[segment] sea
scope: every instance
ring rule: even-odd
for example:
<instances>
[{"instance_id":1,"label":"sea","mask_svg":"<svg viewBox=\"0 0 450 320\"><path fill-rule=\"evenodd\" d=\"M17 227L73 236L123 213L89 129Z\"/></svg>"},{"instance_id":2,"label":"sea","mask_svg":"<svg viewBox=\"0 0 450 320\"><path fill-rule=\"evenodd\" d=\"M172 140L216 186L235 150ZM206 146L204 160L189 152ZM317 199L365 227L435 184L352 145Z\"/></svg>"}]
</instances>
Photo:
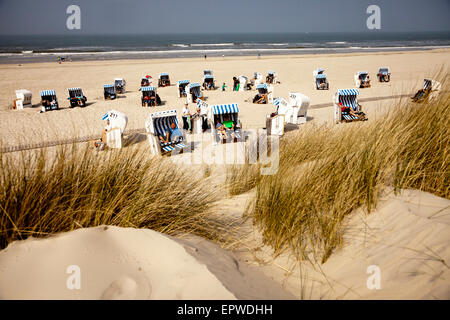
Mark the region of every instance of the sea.
<instances>
[{"instance_id":1,"label":"sea","mask_svg":"<svg viewBox=\"0 0 450 320\"><path fill-rule=\"evenodd\" d=\"M200 58L211 57L252 56L259 57L271 55L328 54L337 53L424 50L450 47L450 32L379 32L375 31L360 33L300 33L220 34L192 34L104 35L34 35L12 36L0 35L0 63L21 63L57 61L59 56L72 61L165 58L196 57Z\"/></svg>"}]
</instances>

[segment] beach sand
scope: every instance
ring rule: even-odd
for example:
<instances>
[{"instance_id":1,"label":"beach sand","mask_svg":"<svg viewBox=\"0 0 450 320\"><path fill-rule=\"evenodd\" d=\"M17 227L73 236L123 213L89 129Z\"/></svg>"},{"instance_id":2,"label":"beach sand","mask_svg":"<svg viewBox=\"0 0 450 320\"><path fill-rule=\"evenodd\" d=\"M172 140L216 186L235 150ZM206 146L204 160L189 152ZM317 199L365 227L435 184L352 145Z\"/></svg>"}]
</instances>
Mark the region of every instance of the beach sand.
<instances>
[{"instance_id":1,"label":"beach sand","mask_svg":"<svg viewBox=\"0 0 450 320\"><path fill-rule=\"evenodd\" d=\"M412 94L423 86L423 77L433 77L440 69L449 67L450 49L441 49L432 51L317 55L254 57L233 57L200 59L184 59L69 62L60 65L56 63L43 63L16 65L0 65L0 130L2 138L0 142L2 147L68 139L93 135L99 136L104 125L101 119L102 115L109 110L114 109L126 113L129 120L127 130L144 129L147 116L153 112L172 109L177 109L180 115L185 99L177 98L177 89L175 85L157 90L165 105L154 108L142 108L141 103L140 80L142 76L149 74L153 77L156 85L159 73L168 71L173 85L178 80L188 79L192 82L202 82L203 69L213 69L217 87L221 86L224 81L227 85L227 91L204 91L209 104L239 103L240 117L244 129L265 127L265 116L277 109L272 105L257 105L247 102L255 95L255 91L232 92L232 77L242 75L250 77L257 71L265 76L268 70L275 70L281 83L274 86L274 97L283 97L287 99L289 92L300 92L310 97L312 106L319 104L327 104L331 106L308 110L309 123L331 122L333 118L332 97L337 89L355 88L354 75L357 71L365 70L369 72L372 80L372 88L360 89L359 99L406 94ZM115 77L124 77L127 82L127 93L112 101L103 101L103 84L113 83ZM62 110L39 114L40 90L55 89ZM34 108L27 108L23 110L7 110L12 107L16 89L27 89L32 91ZM81 87L88 100L88 107L69 109L67 88ZM363 110L371 117L377 116L384 109L393 105L393 100L382 100L362 103ZM315 90L312 72L319 67L324 68L330 83L330 91ZM392 74L391 83L377 83L376 74L380 66L389 66ZM195 111L195 104L190 104L191 112Z\"/></svg>"}]
</instances>

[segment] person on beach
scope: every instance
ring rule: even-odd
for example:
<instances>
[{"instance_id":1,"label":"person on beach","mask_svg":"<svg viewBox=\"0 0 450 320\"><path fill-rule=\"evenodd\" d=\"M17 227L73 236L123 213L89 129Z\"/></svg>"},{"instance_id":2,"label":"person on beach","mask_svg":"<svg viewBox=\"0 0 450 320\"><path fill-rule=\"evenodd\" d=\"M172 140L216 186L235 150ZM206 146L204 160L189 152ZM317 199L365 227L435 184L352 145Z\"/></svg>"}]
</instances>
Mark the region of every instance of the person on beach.
<instances>
[{"instance_id":1,"label":"person on beach","mask_svg":"<svg viewBox=\"0 0 450 320\"><path fill-rule=\"evenodd\" d=\"M230 120L229 116L225 116L223 123L222 123L224 128L226 132L230 132L232 138L236 138L236 136L234 132L235 126L233 121L231 120Z\"/></svg>"},{"instance_id":2,"label":"person on beach","mask_svg":"<svg viewBox=\"0 0 450 320\"><path fill-rule=\"evenodd\" d=\"M225 91L226 90L226 86L225 81L222 86L222 91Z\"/></svg>"},{"instance_id":3,"label":"person on beach","mask_svg":"<svg viewBox=\"0 0 450 320\"><path fill-rule=\"evenodd\" d=\"M224 125L218 121L216 125L216 128L218 132L220 137L223 139L227 139L227 133L226 129Z\"/></svg>"},{"instance_id":4,"label":"person on beach","mask_svg":"<svg viewBox=\"0 0 450 320\"><path fill-rule=\"evenodd\" d=\"M233 91L238 91L236 90L238 81L236 77L233 77Z\"/></svg>"},{"instance_id":5,"label":"person on beach","mask_svg":"<svg viewBox=\"0 0 450 320\"><path fill-rule=\"evenodd\" d=\"M102 150L106 147L107 139L107 131L108 133L111 129L110 121L109 118L106 122L106 125L102 133L101 139L97 141L94 142L94 147L98 149L98 150Z\"/></svg>"},{"instance_id":6,"label":"person on beach","mask_svg":"<svg viewBox=\"0 0 450 320\"><path fill-rule=\"evenodd\" d=\"M191 124L190 126L191 121L190 120L191 114L189 109L188 104L184 104L183 110L182 112L183 126L183 130L191 130Z\"/></svg>"},{"instance_id":7,"label":"person on beach","mask_svg":"<svg viewBox=\"0 0 450 320\"><path fill-rule=\"evenodd\" d=\"M165 133L165 137L161 136L159 137L161 142L163 143L176 142L183 136L182 132L177 128L175 123L172 122L169 129Z\"/></svg>"},{"instance_id":8,"label":"person on beach","mask_svg":"<svg viewBox=\"0 0 450 320\"><path fill-rule=\"evenodd\" d=\"M344 106L342 102L340 102L339 105L341 108L341 112L346 112L355 117L359 119L360 120L365 120L365 114L362 112L356 112L352 107L348 107ZM360 108L360 106L358 103L358 108Z\"/></svg>"}]
</instances>

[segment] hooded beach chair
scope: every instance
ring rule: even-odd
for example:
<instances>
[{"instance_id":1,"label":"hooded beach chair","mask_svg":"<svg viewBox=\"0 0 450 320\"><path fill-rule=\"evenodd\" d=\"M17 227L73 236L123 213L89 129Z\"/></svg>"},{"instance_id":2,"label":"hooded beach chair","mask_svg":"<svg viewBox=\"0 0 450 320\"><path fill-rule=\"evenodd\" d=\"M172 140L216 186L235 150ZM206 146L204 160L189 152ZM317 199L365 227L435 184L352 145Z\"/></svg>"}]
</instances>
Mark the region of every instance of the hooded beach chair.
<instances>
[{"instance_id":1,"label":"hooded beach chair","mask_svg":"<svg viewBox=\"0 0 450 320\"><path fill-rule=\"evenodd\" d=\"M104 87L104 99L107 100L111 100L116 99L115 87L114 84L105 84Z\"/></svg>"},{"instance_id":2,"label":"hooded beach chair","mask_svg":"<svg viewBox=\"0 0 450 320\"><path fill-rule=\"evenodd\" d=\"M268 70L268 75L266 77L266 83L269 84L273 84L277 82L277 76L275 72L270 70L269 72Z\"/></svg>"},{"instance_id":3,"label":"hooded beach chair","mask_svg":"<svg viewBox=\"0 0 450 320\"><path fill-rule=\"evenodd\" d=\"M215 90L215 86L214 77L212 74L205 74L203 77L203 86L205 90Z\"/></svg>"},{"instance_id":4,"label":"hooded beach chair","mask_svg":"<svg viewBox=\"0 0 450 320\"><path fill-rule=\"evenodd\" d=\"M188 80L181 80L177 82L177 93L179 98L183 97L187 97L186 88L189 85L190 81Z\"/></svg>"},{"instance_id":5,"label":"hooded beach chair","mask_svg":"<svg viewBox=\"0 0 450 320\"><path fill-rule=\"evenodd\" d=\"M266 125L267 135L275 135L280 136L284 135L285 116L292 113L292 109L286 100L282 98L276 98L273 103L277 108L277 112L267 115L266 120Z\"/></svg>"},{"instance_id":6,"label":"hooded beach chair","mask_svg":"<svg viewBox=\"0 0 450 320\"><path fill-rule=\"evenodd\" d=\"M123 134L126 128L128 121L128 117L123 113L115 110L111 110L103 115L102 120L109 121L109 125L107 129L106 136L106 144L109 148L113 148L120 149L122 146Z\"/></svg>"},{"instance_id":7,"label":"hooded beach chair","mask_svg":"<svg viewBox=\"0 0 450 320\"><path fill-rule=\"evenodd\" d=\"M25 89L15 90L16 95L16 99L14 101L14 108L18 110L22 110L25 107L32 107L32 92L28 90Z\"/></svg>"},{"instance_id":8,"label":"hooded beach chair","mask_svg":"<svg viewBox=\"0 0 450 320\"><path fill-rule=\"evenodd\" d=\"M253 99L253 103L262 104L274 103L273 102L273 86L264 83L264 84L257 85L256 90L257 88L258 93ZM266 99L261 99L265 95Z\"/></svg>"},{"instance_id":9,"label":"hooded beach chair","mask_svg":"<svg viewBox=\"0 0 450 320\"><path fill-rule=\"evenodd\" d=\"M233 104L213 105L210 107L211 109L209 122L212 129L212 133L216 143L220 142L220 137L219 133L217 129L217 124L222 124L227 119L233 122L234 128L235 142L241 138L241 124L239 118L239 110L238 105L235 103ZM231 135L230 135L227 140L227 141L231 139Z\"/></svg>"},{"instance_id":10,"label":"hooded beach chair","mask_svg":"<svg viewBox=\"0 0 450 320\"><path fill-rule=\"evenodd\" d=\"M287 123L298 124L302 124L306 123L307 117L307 113L310 103L310 98L302 93L289 93L289 97L290 99L289 104L292 109L292 117L286 116L285 120Z\"/></svg>"},{"instance_id":11,"label":"hooded beach chair","mask_svg":"<svg viewBox=\"0 0 450 320\"><path fill-rule=\"evenodd\" d=\"M324 72L325 70L320 68L318 69L313 71L314 80L315 84L315 88L318 90L328 90L329 88L329 83L328 83L326 74Z\"/></svg>"},{"instance_id":12,"label":"hooded beach chair","mask_svg":"<svg viewBox=\"0 0 450 320\"><path fill-rule=\"evenodd\" d=\"M141 87L142 95L142 96L141 100L143 108L145 106L149 107L152 106L157 106L161 105L161 100L158 94L157 95L157 91L156 87L150 86L146 86L148 87Z\"/></svg>"},{"instance_id":13,"label":"hooded beach chair","mask_svg":"<svg viewBox=\"0 0 450 320\"><path fill-rule=\"evenodd\" d=\"M158 83L158 87L164 87L172 85L170 83L169 73L161 73L159 76Z\"/></svg>"},{"instance_id":14,"label":"hooded beach chair","mask_svg":"<svg viewBox=\"0 0 450 320\"><path fill-rule=\"evenodd\" d=\"M248 83L248 78L245 76L241 75L238 77L239 83L239 91L244 91L248 89L247 87Z\"/></svg>"},{"instance_id":15,"label":"hooded beach chair","mask_svg":"<svg viewBox=\"0 0 450 320\"><path fill-rule=\"evenodd\" d=\"M441 86L440 82L430 79L424 79L424 84L423 89L420 89L412 98L414 102L422 102L426 100L427 99L434 99L438 94L439 89L440 90Z\"/></svg>"},{"instance_id":16,"label":"hooded beach chair","mask_svg":"<svg viewBox=\"0 0 450 320\"><path fill-rule=\"evenodd\" d=\"M263 83L263 78L262 74L258 72L254 72L254 83L256 86Z\"/></svg>"},{"instance_id":17,"label":"hooded beach chair","mask_svg":"<svg viewBox=\"0 0 450 320\"><path fill-rule=\"evenodd\" d=\"M369 77L369 73L366 71L360 71L356 73L354 77L356 87L361 88L367 88L371 86Z\"/></svg>"},{"instance_id":18,"label":"hooded beach chair","mask_svg":"<svg viewBox=\"0 0 450 320\"><path fill-rule=\"evenodd\" d=\"M59 106L55 91L56 90L42 90L40 92L42 108L42 112L53 110L58 110Z\"/></svg>"},{"instance_id":19,"label":"hooded beach chair","mask_svg":"<svg viewBox=\"0 0 450 320\"><path fill-rule=\"evenodd\" d=\"M360 112L362 111L357 101L357 97L359 94L358 90L354 89L339 89L335 94L333 99L335 110L335 123L346 122L350 122L354 121L365 120L365 118L362 119L358 117L354 116L347 112L342 112L340 104L344 107L352 108L356 112Z\"/></svg>"},{"instance_id":20,"label":"hooded beach chair","mask_svg":"<svg viewBox=\"0 0 450 320\"><path fill-rule=\"evenodd\" d=\"M126 83L125 79L121 78L116 78L115 81L115 92L119 93L120 94L124 94L126 91Z\"/></svg>"},{"instance_id":21,"label":"hooded beach chair","mask_svg":"<svg viewBox=\"0 0 450 320\"><path fill-rule=\"evenodd\" d=\"M390 82L390 75L391 75L389 71L389 67L380 67L377 74L377 79L378 77L379 82Z\"/></svg>"},{"instance_id":22,"label":"hooded beach chair","mask_svg":"<svg viewBox=\"0 0 450 320\"><path fill-rule=\"evenodd\" d=\"M148 77L144 76L146 77L142 77L141 80L141 87L151 86L149 85L151 85L151 81Z\"/></svg>"},{"instance_id":23,"label":"hooded beach chair","mask_svg":"<svg viewBox=\"0 0 450 320\"><path fill-rule=\"evenodd\" d=\"M179 130L177 115L177 110L170 110L150 114L145 124L151 151L153 155L160 155L169 153L175 150L180 151L187 146L182 142L185 140L184 136L179 137L176 141L171 141L168 143L163 143L159 137L166 137L166 132L170 131L171 124L174 123Z\"/></svg>"},{"instance_id":24,"label":"hooded beach chair","mask_svg":"<svg viewBox=\"0 0 450 320\"><path fill-rule=\"evenodd\" d=\"M85 97L81 88L70 88L68 89L69 95L68 99L70 103L70 107L73 108L77 106L84 107L86 107L87 98Z\"/></svg>"},{"instance_id":25,"label":"hooded beach chair","mask_svg":"<svg viewBox=\"0 0 450 320\"><path fill-rule=\"evenodd\" d=\"M192 131L195 134L201 134L206 130L209 128L208 120L211 119L211 114L212 110L208 103L202 100L198 99L197 100L197 106L200 110L199 115L194 117L191 117Z\"/></svg>"},{"instance_id":26,"label":"hooded beach chair","mask_svg":"<svg viewBox=\"0 0 450 320\"><path fill-rule=\"evenodd\" d=\"M201 85L198 83L191 83L186 86L187 99L187 103L194 103L198 100L196 99L202 99L203 97L201 90Z\"/></svg>"}]
</instances>

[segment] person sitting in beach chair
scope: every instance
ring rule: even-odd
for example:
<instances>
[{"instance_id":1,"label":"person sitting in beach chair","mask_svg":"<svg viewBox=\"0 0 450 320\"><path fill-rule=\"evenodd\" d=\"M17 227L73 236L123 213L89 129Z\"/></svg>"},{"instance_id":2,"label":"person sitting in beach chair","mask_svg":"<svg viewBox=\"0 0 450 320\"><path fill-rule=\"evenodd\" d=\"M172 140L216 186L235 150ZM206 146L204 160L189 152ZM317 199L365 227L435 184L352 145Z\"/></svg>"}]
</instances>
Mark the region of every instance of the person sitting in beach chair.
<instances>
[{"instance_id":1,"label":"person sitting in beach chair","mask_svg":"<svg viewBox=\"0 0 450 320\"><path fill-rule=\"evenodd\" d=\"M142 106L145 107L145 106L149 107L153 106L154 107L161 105L161 100L159 96L156 92L156 88L151 86L146 86L148 87L141 87L142 95Z\"/></svg>"},{"instance_id":2,"label":"person sitting in beach chair","mask_svg":"<svg viewBox=\"0 0 450 320\"><path fill-rule=\"evenodd\" d=\"M367 71L359 71L361 72L357 72L355 76L355 83L357 87L362 88L368 88L371 86L370 79L369 75Z\"/></svg>"},{"instance_id":3,"label":"person sitting in beach chair","mask_svg":"<svg viewBox=\"0 0 450 320\"><path fill-rule=\"evenodd\" d=\"M437 95L439 90L440 90L441 84L437 81L428 79L424 79L424 84L423 89L418 90L418 92L412 97L411 98L414 102L418 102L420 103L426 100L427 100L431 99Z\"/></svg>"},{"instance_id":4,"label":"person sitting in beach chair","mask_svg":"<svg viewBox=\"0 0 450 320\"><path fill-rule=\"evenodd\" d=\"M150 86L150 82L149 78L145 77L144 76L141 80L141 87L145 87Z\"/></svg>"},{"instance_id":5,"label":"person sitting in beach chair","mask_svg":"<svg viewBox=\"0 0 450 320\"><path fill-rule=\"evenodd\" d=\"M180 140L183 136L182 132L178 129L177 125L173 122L172 122L169 129L165 132L165 136L159 136L161 142L165 144L166 143L173 142L175 143L180 141Z\"/></svg>"},{"instance_id":6,"label":"person sitting in beach chair","mask_svg":"<svg viewBox=\"0 0 450 320\"><path fill-rule=\"evenodd\" d=\"M270 94L268 91L267 85L266 84L262 84L257 86L258 94L257 93L253 99L253 103L258 104L267 104L268 102L268 95Z\"/></svg>"},{"instance_id":7,"label":"person sitting in beach chair","mask_svg":"<svg viewBox=\"0 0 450 320\"><path fill-rule=\"evenodd\" d=\"M116 99L116 97L115 88L113 84L107 84L109 85L104 85L104 99L107 100L111 100Z\"/></svg>"},{"instance_id":8,"label":"person sitting in beach chair","mask_svg":"<svg viewBox=\"0 0 450 320\"><path fill-rule=\"evenodd\" d=\"M40 92L41 98L42 109L41 112L44 112L52 110L58 110L59 106L55 91L53 90L44 90Z\"/></svg>"},{"instance_id":9,"label":"person sitting in beach chair","mask_svg":"<svg viewBox=\"0 0 450 320\"><path fill-rule=\"evenodd\" d=\"M69 90L68 88L69 94L68 100L70 101L70 107L73 108L77 106L82 107L86 107L87 98L84 96L82 91L81 88L70 88Z\"/></svg>"},{"instance_id":10,"label":"person sitting in beach chair","mask_svg":"<svg viewBox=\"0 0 450 320\"><path fill-rule=\"evenodd\" d=\"M172 85L170 83L169 74L167 73L162 73L159 75L158 86L159 87L164 87Z\"/></svg>"},{"instance_id":11,"label":"person sitting in beach chair","mask_svg":"<svg viewBox=\"0 0 450 320\"><path fill-rule=\"evenodd\" d=\"M186 87L189 85L190 81L188 80L180 80L177 82L178 86L178 96L179 98L183 97L187 97Z\"/></svg>"},{"instance_id":12,"label":"person sitting in beach chair","mask_svg":"<svg viewBox=\"0 0 450 320\"><path fill-rule=\"evenodd\" d=\"M377 72L377 77L379 81L380 82L389 82L390 80L390 75L389 68L387 67L380 67L378 73Z\"/></svg>"},{"instance_id":13,"label":"person sitting in beach chair","mask_svg":"<svg viewBox=\"0 0 450 320\"><path fill-rule=\"evenodd\" d=\"M115 91L120 94L124 94L126 90L126 81L122 78L116 78L115 81Z\"/></svg>"}]
</instances>

